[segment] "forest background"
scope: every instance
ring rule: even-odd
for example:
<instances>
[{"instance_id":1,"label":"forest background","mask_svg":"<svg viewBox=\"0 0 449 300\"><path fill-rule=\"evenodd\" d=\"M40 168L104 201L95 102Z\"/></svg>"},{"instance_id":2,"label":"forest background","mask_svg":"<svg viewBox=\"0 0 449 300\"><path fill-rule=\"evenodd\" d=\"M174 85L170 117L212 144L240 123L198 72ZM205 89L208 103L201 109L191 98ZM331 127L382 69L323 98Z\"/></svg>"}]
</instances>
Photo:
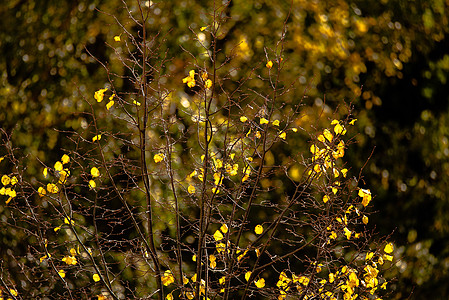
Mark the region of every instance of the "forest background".
<instances>
[{"instance_id":1,"label":"forest background","mask_svg":"<svg viewBox=\"0 0 449 300\"><path fill-rule=\"evenodd\" d=\"M298 76L301 94L310 83L305 102L310 115L323 110L331 118L343 113L344 102L353 104L357 121L354 125L359 132L347 155L348 165L357 170L363 167L364 179L375 195L373 203L376 213L369 218L381 235L392 235L397 260L392 288L392 297L398 299L446 298L449 294L449 193L447 189L449 169L449 91L447 82L449 73L449 1L440 0L394 1L286 1L238 0L231 2L227 10L226 34L220 40L223 50L239 44L240 50L234 61L236 68L246 69L266 60L265 47L272 49L281 34L285 19L288 28L285 45L286 69L283 80L292 81L287 75ZM122 31L111 16L123 21L127 16L121 1L8 1L0 7L0 68L1 72L0 99L0 123L5 132L12 133L13 144L26 154L44 161L55 161L61 157L60 149L68 146L65 131L80 129L84 120L74 111L89 109L82 97L91 98L96 90L107 82L106 72L90 53L117 73L123 72L113 58L115 53L108 47ZM169 66L173 90L182 90L173 100L182 103L185 92L182 80L190 68L188 49L194 55L201 55L203 50L192 37L193 32L203 39L200 27L206 24L211 1L155 1L154 18L149 18L150 30L165 36L164 50L174 57ZM8 249L21 249L21 236L6 226L2 215L0 239L2 261L8 261ZM289 139L289 144L276 149L276 159L287 159L290 152L303 144ZM28 171L40 173L40 164L29 162ZM127 90L125 80L120 88ZM1 202L0 215L5 211Z\"/></svg>"}]
</instances>

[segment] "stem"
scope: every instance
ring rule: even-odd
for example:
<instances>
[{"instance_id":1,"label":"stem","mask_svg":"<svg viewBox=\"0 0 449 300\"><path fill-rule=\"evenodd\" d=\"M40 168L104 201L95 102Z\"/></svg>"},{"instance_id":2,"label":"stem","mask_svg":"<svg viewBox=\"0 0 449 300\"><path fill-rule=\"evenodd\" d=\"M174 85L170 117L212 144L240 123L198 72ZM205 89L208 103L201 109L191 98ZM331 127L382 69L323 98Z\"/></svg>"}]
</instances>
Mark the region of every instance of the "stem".
<instances>
[{"instance_id":1,"label":"stem","mask_svg":"<svg viewBox=\"0 0 449 300\"><path fill-rule=\"evenodd\" d=\"M148 12L145 17L139 0L137 1L140 13L142 24L142 67L141 84L142 102L144 109L142 119L139 113L140 109L137 109L138 115L138 124L140 143L139 145L140 153L141 173L145 188L145 193L147 205L148 217L147 227L149 244L151 256L155 266L157 289L158 287L158 295L160 300L164 299L161 275L161 267L157 254L154 241L154 235L152 211L153 206L151 196L151 191L146 161L146 152L147 148L145 135L147 127L148 117L148 111L147 94L148 90L146 68L147 57L146 34L146 22L148 18Z\"/></svg>"},{"instance_id":2,"label":"stem","mask_svg":"<svg viewBox=\"0 0 449 300\"><path fill-rule=\"evenodd\" d=\"M176 237L177 257L177 261L179 270L180 278L180 283L183 283L183 275L182 264L183 264L181 248L181 232L180 221L179 200L176 191L174 181L174 177L171 156L172 158L172 150L169 135L168 129L165 129L166 134L167 148L167 160L170 179L170 184L174 198L175 202L176 226Z\"/></svg>"}]
</instances>

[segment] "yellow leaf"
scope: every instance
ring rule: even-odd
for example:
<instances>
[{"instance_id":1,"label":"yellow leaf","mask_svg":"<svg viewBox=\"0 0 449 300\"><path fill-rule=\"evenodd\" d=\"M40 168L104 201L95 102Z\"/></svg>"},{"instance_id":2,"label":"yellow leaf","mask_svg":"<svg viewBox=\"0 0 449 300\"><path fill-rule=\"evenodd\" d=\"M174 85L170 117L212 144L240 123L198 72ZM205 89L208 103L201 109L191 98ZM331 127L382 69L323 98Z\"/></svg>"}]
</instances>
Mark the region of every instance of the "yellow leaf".
<instances>
[{"instance_id":1,"label":"yellow leaf","mask_svg":"<svg viewBox=\"0 0 449 300\"><path fill-rule=\"evenodd\" d=\"M368 224L369 220L367 216L365 214L362 219L362 221L365 225Z\"/></svg>"},{"instance_id":2,"label":"yellow leaf","mask_svg":"<svg viewBox=\"0 0 449 300\"><path fill-rule=\"evenodd\" d=\"M269 123L267 119L263 118L260 119L260 124L263 125L264 124L268 124Z\"/></svg>"},{"instance_id":3,"label":"yellow leaf","mask_svg":"<svg viewBox=\"0 0 449 300\"><path fill-rule=\"evenodd\" d=\"M358 193L359 196L363 198L362 201L362 205L366 207L372 199L370 190L368 189L360 189Z\"/></svg>"},{"instance_id":4,"label":"yellow leaf","mask_svg":"<svg viewBox=\"0 0 449 300\"><path fill-rule=\"evenodd\" d=\"M265 286L265 282L264 278L260 278L260 279L254 282L256 286L256 287L261 288L263 288Z\"/></svg>"},{"instance_id":5,"label":"yellow leaf","mask_svg":"<svg viewBox=\"0 0 449 300\"><path fill-rule=\"evenodd\" d=\"M107 104L106 106L107 110L111 110L109 109L113 106L115 102L112 100L110 100Z\"/></svg>"},{"instance_id":6,"label":"yellow leaf","mask_svg":"<svg viewBox=\"0 0 449 300\"><path fill-rule=\"evenodd\" d=\"M76 265L77 263L77 259L73 256L66 256L61 260L64 262L68 265Z\"/></svg>"},{"instance_id":7,"label":"yellow leaf","mask_svg":"<svg viewBox=\"0 0 449 300\"><path fill-rule=\"evenodd\" d=\"M57 181L61 184L65 184L67 180L67 178L70 174L71 173L67 170L69 169L64 169L66 170L61 170L59 173L59 181Z\"/></svg>"},{"instance_id":8,"label":"yellow leaf","mask_svg":"<svg viewBox=\"0 0 449 300\"><path fill-rule=\"evenodd\" d=\"M45 256L40 257L40 262L44 262L42 261L48 258L52 256L51 255L47 256L48 255L43 255Z\"/></svg>"},{"instance_id":9,"label":"yellow leaf","mask_svg":"<svg viewBox=\"0 0 449 300\"><path fill-rule=\"evenodd\" d=\"M162 282L164 286L167 286L174 282L174 277L171 271L170 270L166 270L161 278Z\"/></svg>"},{"instance_id":10,"label":"yellow leaf","mask_svg":"<svg viewBox=\"0 0 449 300\"><path fill-rule=\"evenodd\" d=\"M9 187L5 189L5 187L2 187L0 190L0 195L6 195L12 197L16 197L16 192Z\"/></svg>"},{"instance_id":11,"label":"yellow leaf","mask_svg":"<svg viewBox=\"0 0 449 300\"><path fill-rule=\"evenodd\" d=\"M326 128L323 132L324 137L330 142L332 141L333 137L333 136L329 130L327 129Z\"/></svg>"},{"instance_id":12,"label":"yellow leaf","mask_svg":"<svg viewBox=\"0 0 449 300\"><path fill-rule=\"evenodd\" d=\"M263 230L263 226L259 225L258 224L255 228L255 233L259 235L262 234L264 229Z\"/></svg>"},{"instance_id":13,"label":"yellow leaf","mask_svg":"<svg viewBox=\"0 0 449 300\"><path fill-rule=\"evenodd\" d=\"M341 125L338 123L337 123L334 128L334 129L335 134L339 135L338 134L344 135L346 133L346 129Z\"/></svg>"},{"instance_id":14,"label":"yellow leaf","mask_svg":"<svg viewBox=\"0 0 449 300\"><path fill-rule=\"evenodd\" d=\"M220 232L222 231L217 230L214 234L213 236L215 240L215 241L219 241L223 239L224 238L222 233Z\"/></svg>"},{"instance_id":15,"label":"yellow leaf","mask_svg":"<svg viewBox=\"0 0 449 300\"><path fill-rule=\"evenodd\" d=\"M240 119L241 122L243 123L247 121L249 119L245 116L241 116Z\"/></svg>"},{"instance_id":16,"label":"yellow leaf","mask_svg":"<svg viewBox=\"0 0 449 300\"><path fill-rule=\"evenodd\" d=\"M188 193L191 194L195 193L195 187L193 185L189 185L188 189Z\"/></svg>"},{"instance_id":17,"label":"yellow leaf","mask_svg":"<svg viewBox=\"0 0 449 300\"><path fill-rule=\"evenodd\" d=\"M389 254L393 252L394 248L393 244L391 243L389 243L385 246L384 251L385 252Z\"/></svg>"},{"instance_id":18,"label":"yellow leaf","mask_svg":"<svg viewBox=\"0 0 449 300\"><path fill-rule=\"evenodd\" d=\"M327 203L329 201L329 197L326 195L324 195L323 200L324 203Z\"/></svg>"},{"instance_id":19,"label":"yellow leaf","mask_svg":"<svg viewBox=\"0 0 449 300\"><path fill-rule=\"evenodd\" d=\"M93 277L92 277L95 282L101 281L100 280L100 276L98 274L94 274Z\"/></svg>"},{"instance_id":20,"label":"yellow leaf","mask_svg":"<svg viewBox=\"0 0 449 300\"><path fill-rule=\"evenodd\" d=\"M15 177L17 176L13 176L11 179L11 185L15 185L18 181L19 180Z\"/></svg>"},{"instance_id":21,"label":"yellow leaf","mask_svg":"<svg viewBox=\"0 0 449 300\"><path fill-rule=\"evenodd\" d=\"M63 168L63 166L61 162L59 161L57 161L54 166L54 169L57 171L61 171Z\"/></svg>"},{"instance_id":22,"label":"yellow leaf","mask_svg":"<svg viewBox=\"0 0 449 300\"><path fill-rule=\"evenodd\" d=\"M353 288L354 287L359 286L359 279L357 278L357 274L355 272L351 272L349 276L347 285Z\"/></svg>"},{"instance_id":23,"label":"yellow leaf","mask_svg":"<svg viewBox=\"0 0 449 300\"><path fill-rule=\"evenodd\" d=\"M273 63L271 60L267 62L266 67L269 69L271 69L273 65Z\"/></svg>"},{"instance_id":24,"label":"yellow leaf","mask_svg":"<svg viewBox=\"0 0 449 300\"><path fill-rule=\"evenodd\" d=\"M272 125L277 126L281 125L280 124L279 120L274 120L272 123Z\"/></svg>"},{"instance_id":25,"label":"yellow leaf","mask_svg":"<svg viewBox=\"0 0 449 300\"><path fill-rule=\"evenodd\" d=\"M47 191L51 193L58 193L59 189L58 186L54 185L56 184L49 183L48 185L47 183Z\"/></svg>"},{"instance_id":26,"label":"yellow leaf","mask_svg":"<svg viewBox=\"0 0 449 300\"><path fill-rule=\"evenodd\" d=\"M66 163L70 162L70 157L66 154L64 154L61 158L62 164L66 164Z\"/></svg>"},{"instance_id":27,"label":"yellow leaf","mask_svg":"<svg viewBox=\"0 0 449 300\"><path fill-rule=\"evenodd\" d=\"M101 140L102 135L100 134L95 136L92 138L93 143L94 142L96 141L99 140L97 141Z\"/></svg>"},{"instance_id":28,"label":"yellow leaf","mask_svg":"<svg viewBox=\"0 0 449 300\"><path fill-rule=\"evenodd\" d=\"M195 86L196 84L194 77L195 77L195 72L194 70L190 70L189 72L189 76L185 77L182 81L187 84L187 86L191 88Z\"/></svg>"},{"instance_id":29,"label":"yellow leaf","mask_svg":"<svg viewBox=\"0 0 449 300\"><path fill-rule=\"evenodd\" d=\"M163 160L165 157L166 156L162 153L157 153L159 154L155 154L153 158L155 162L155 163L159 163L159 162L163 161Z\"/></svg>"},{"instance_id":30,"label":"yellow leaf","mask_svg":"<svg viewBox=\"0 0 449 300\"><path fill-rule=\"evenodd\" d=\"M46 168L43 169L43 174L46 179L48 175L48 169Z\"/></svg>"},{"instance_id":31,"label":"yellow leaf","mask_svg":"<svg viewBox=\"0 0 449 300\"><path fill-rule=\"evenodd\" d=\"M10 180L9 176L5 175L3 175L1 179L2 184L6 186L7 185L10 183L11 179Z\"/></svg>"},{"instance_id":32,"label":"yellow leaf","mask_svg":"<svg viewBox=\"0 0 449 300\"><path fill-rule=\"evenodd\" d=\"M100 173L98 169L99 168L93 167L91 169L91 174L95 179L95 177L99 177L100 175Z\"/></svg>"},{"instance_id":33,"label":"yellow leaf","mask_svg":"<svg viewBox=\"0 0 449 300\"><path fill-rule=\"evenodd\" d=\"M245 250L244 253L238 256L237 259L239 261L244 258L245 255L247 254L248 250ZM240 253L240 249L239 251L238 249L237 254Z\"/></svg>"},{"instance_id":34,"label":"yellow leaf","mask_svg":"<svg viewBox=\"0 0 449 300\"><path fill-rule=\"evenodd\" d=\"M221 231L226 234L228 231L228 226L226 224L222 224L222 226L220 228Z\"/></svg>"},{"instance_id":35,"label":"yellow leaf","mask_svg":"<svg viewBox=\"0 0 449 300\"><path fill-rule=\"evenodd\" d=\"M220 253L224 251L225 251L226 247L227 246L223 243L217 243L216 245L216 249L218 253Z\"/></svg>"},{"instance_id":36,"label":"yellow leaf","mask_svg":"<svg viewBox=\"0 0 449 300\"><path fill-rule=\"evenodd\" d=\"M88 184L90 189L92 189L96 187L96 184L94 180L90 180Z\"/></svg>"},{"instance_id":37,"label":"yellow leaf","mask_svg":"<svg viewBox=\"0 0 449 300\"><path fill-rule=\"evenodd\" d=\"M333 168L334 178L340 177L339 176L339 171L335 168Z\"/></svg>"},{"instance_id":38,"label":"yellow leaf","mask_svg":"<svg viewBox=\"0 0 449 300\"><path fill-rule=\"evenodd\" d=\"M103 100L104 94L108 89L109 88L105 88L103 89L99 89L99 90L95 92L94 97L97 101L98 102L102 102Z\"/></svg>"},{"instance_id":39,"label":"yellow leaf","mask_svg":"<svg viewBox=\"0 0 449 300\"><path fill-rule=\"evenodd\" d=\"M349 240L351 236L352 232L346 227L344 229L344 233L347 239Z\"/></svg>"},{"instance_id":40,"label":"yellow leaf","mask_svg":"<svg viewBox=\"0 0 449 300\"><path fill-rule=\"evenodd\" d=\"M14 296L18 296L18 294L16 290L12 289L10 289L9 292Z\"/></svg>"},{"instance_id":41,"label":"yellow leaf","mask_svg":"<svg viewBox=\"0 0 449 300\"><path fill-rule=\"evenodd\" d=\"M58 273L61 278L64 278L66 274L64 270L59 270Z\"/></svg>"},{"instance_id":42,"label":"yellow leaf","mask_svg":"<svg viewBox=\"0 0 449 300\"><path fill-rule=\"evenodd\" d=\"M220 185L222 183L223 179L223 178L219 172L213 174L214 182L215 185Z\"/></svg>"},{"instance_id":43,"label":"yellow leaf","mask_svg":"<svg viewBox=\"0 0 449 300\"><path fill-rule=\"evenodd\" d=\"M381 265L385 264L384 263L384 261L382 257L379 257L378 259L378 263Z\"/></svg>"},{"instance_id":44,"label":"yellow leaf","mask_svg":"<svg viewBox=\"0 0 449 300\"><path fill-rule=\"evenodd\" d=\"M114 41L118 42L122 41L121 40L120 36L114 36Z\"/></svg>"},{"instance_id":45,"label":"yellow leaf","mask_svg":"<svg viewBox=\"0 0 449 300\"><path fill-rule=\"evenodd\" d=\"M208 90L209 89L212 87L212 82L209 78L207 81L206 79L205 86Z\"/></svg>"},{"instance_id":46,"label":"yellow leaf","mask_svg":"<svg viewBox=\"0 0 449 300\"><path fill-rule=\"evenodd\" d=\"M247 271L245 274L245 280L248 281L249 281L250 277L252 273L251 271Z\"/></svg>"},{"instance_id":47,"label":"yellow leaf","mask_svg":"<svg viewBox=\"0 0 449 300\"><path fill-rule=\"evenodd\" d=\"M393 256L391 255L384 254L383 256L385 260L392 261L393 260Z\"/></svg>"}]
</instances>

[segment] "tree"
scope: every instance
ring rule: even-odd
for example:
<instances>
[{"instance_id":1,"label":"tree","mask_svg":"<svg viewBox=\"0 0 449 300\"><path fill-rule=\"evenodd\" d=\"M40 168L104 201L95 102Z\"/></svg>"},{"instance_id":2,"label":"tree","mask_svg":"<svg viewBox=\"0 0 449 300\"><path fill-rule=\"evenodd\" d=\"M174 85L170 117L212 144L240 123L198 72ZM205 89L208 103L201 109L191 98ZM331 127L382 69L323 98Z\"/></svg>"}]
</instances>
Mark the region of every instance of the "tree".
<instances>
[{"instance_id":1,"label":"tree","mask_svg":"<svg viewBox=\"0 0 449 300\"><path fill-rule=\"evenodd\" d=\"M105 14L116 22L117 32L106 42L114 54L109 60L93 56L108 76L108 83L96 89L92 96L83 98L85 111L75 113L85 121L75 130L62 129L57 132L65 138L63 153L55 160L39 161L31 154L21 158L10 133L2 130L4 150L1 194L5 196L4 217L5 236L19 235L6 243L9 250L3 253L2 280L3 293L11 297L37 298L48 297L115 299L130 298L188 299L265 297L336 298L379 297L389 282L380 275L380 266L389 266L393 258L393 245L384 238L378 240L367 225L372 192L363 184L362 172L356 172L343 162L345 151L353 139L344 139L356 122L351 105L341 105L337 111L346 117L329 118L328 113L308 111L306 101L307 88L301 98L291 96L297 91L297 78L289 80L283 75L290 63L285 48L289 14L284 17L279 38L271 47L264 47L264 63L248 68L247 60L252 53L247 41L242 40L232 48L221 41L228 33L228 13L233 6L216 3L202 26L190 29L198 46L184 47L185 55L191 57L191 65L181 77L169 71L177 59L170 55L168 36L165 32L152 32L148 25L160 7L149 2L122 3L128 16L127 23L113 15ZM296 151L284 150L284 144L302 145ZM19 251L12 251L17 241L28 247ZM39 173L27 166L37 166Z\"/></svg>"}]
</instances>

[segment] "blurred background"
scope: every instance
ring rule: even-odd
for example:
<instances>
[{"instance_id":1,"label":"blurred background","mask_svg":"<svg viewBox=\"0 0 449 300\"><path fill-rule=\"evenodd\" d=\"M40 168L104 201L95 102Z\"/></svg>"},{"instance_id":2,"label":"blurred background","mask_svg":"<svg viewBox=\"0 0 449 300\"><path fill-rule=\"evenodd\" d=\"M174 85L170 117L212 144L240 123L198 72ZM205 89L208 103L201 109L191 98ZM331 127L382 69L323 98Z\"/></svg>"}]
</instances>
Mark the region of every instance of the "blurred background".
<instances>
[{"instance_id":1,"label":"blurred background","mask_svg":"<svg viewBox=\"0 0 449 300\"><path fill-rule=\"evenodd\" d=\"M397 278L390 286L393 299L447 299L449 295L449 199L448 183L449 165L449 5L448 0L384 0L342 1L301 0L287 1L232 0L224 13L227 19L218 45L224 54L234 53L232 78L236 80L254 68L263 68L268 59L273 58L285 24L287 31L283 45L285 65L281 78L285 83L296 79L297 91L291 101L299 100L309 84L303 109L306 116L320 111L330 118L343 117L345 103L355 106L357 135L348 151L348 165L356 175L363 166L364 180L375 196L373 203L375 212L369 221L382 236L392 234L398 261L390 276ZM41 168L35 158L45 161L56 161L62 155L60 149L72 147L63 132L82 129L86 121L80 112L90 109L84 98L92 99L93 93L108 82L105 70L89 53L118 74L126 73L113 50L125 51L126 36L112 14L132 33L139 34L128 18L128 10L137 11L136 1L80 1L12 0L0 5L0 123L2 128L13 135L12 142L26 158L24 164L30 174L38 174ZM182 79L192 67L192 58L182 47L196 57L204 56L205 52L198 41L207 42L207 33L199 28L212 24L213 1L174 0L170 1L143 1L143 5L151 6L151 15L148 21L148 30L165 38L160 48L172 58L165 71L171 74L167 83L174 90L183 90ZM0 244L18 247L21 237L2 227ZM285 148L276 150L288 153L303 142L289 141ZM128 82L118 79L115 83L117 89L123 91L131 89ZM306 126L307 118L301 118L296 124ZM113 40L118 34L122 37L122 45ZM232 52L236 44L240 51ZM183 101L174 96L172 101Z\"/></svg>"}]
</instances>

